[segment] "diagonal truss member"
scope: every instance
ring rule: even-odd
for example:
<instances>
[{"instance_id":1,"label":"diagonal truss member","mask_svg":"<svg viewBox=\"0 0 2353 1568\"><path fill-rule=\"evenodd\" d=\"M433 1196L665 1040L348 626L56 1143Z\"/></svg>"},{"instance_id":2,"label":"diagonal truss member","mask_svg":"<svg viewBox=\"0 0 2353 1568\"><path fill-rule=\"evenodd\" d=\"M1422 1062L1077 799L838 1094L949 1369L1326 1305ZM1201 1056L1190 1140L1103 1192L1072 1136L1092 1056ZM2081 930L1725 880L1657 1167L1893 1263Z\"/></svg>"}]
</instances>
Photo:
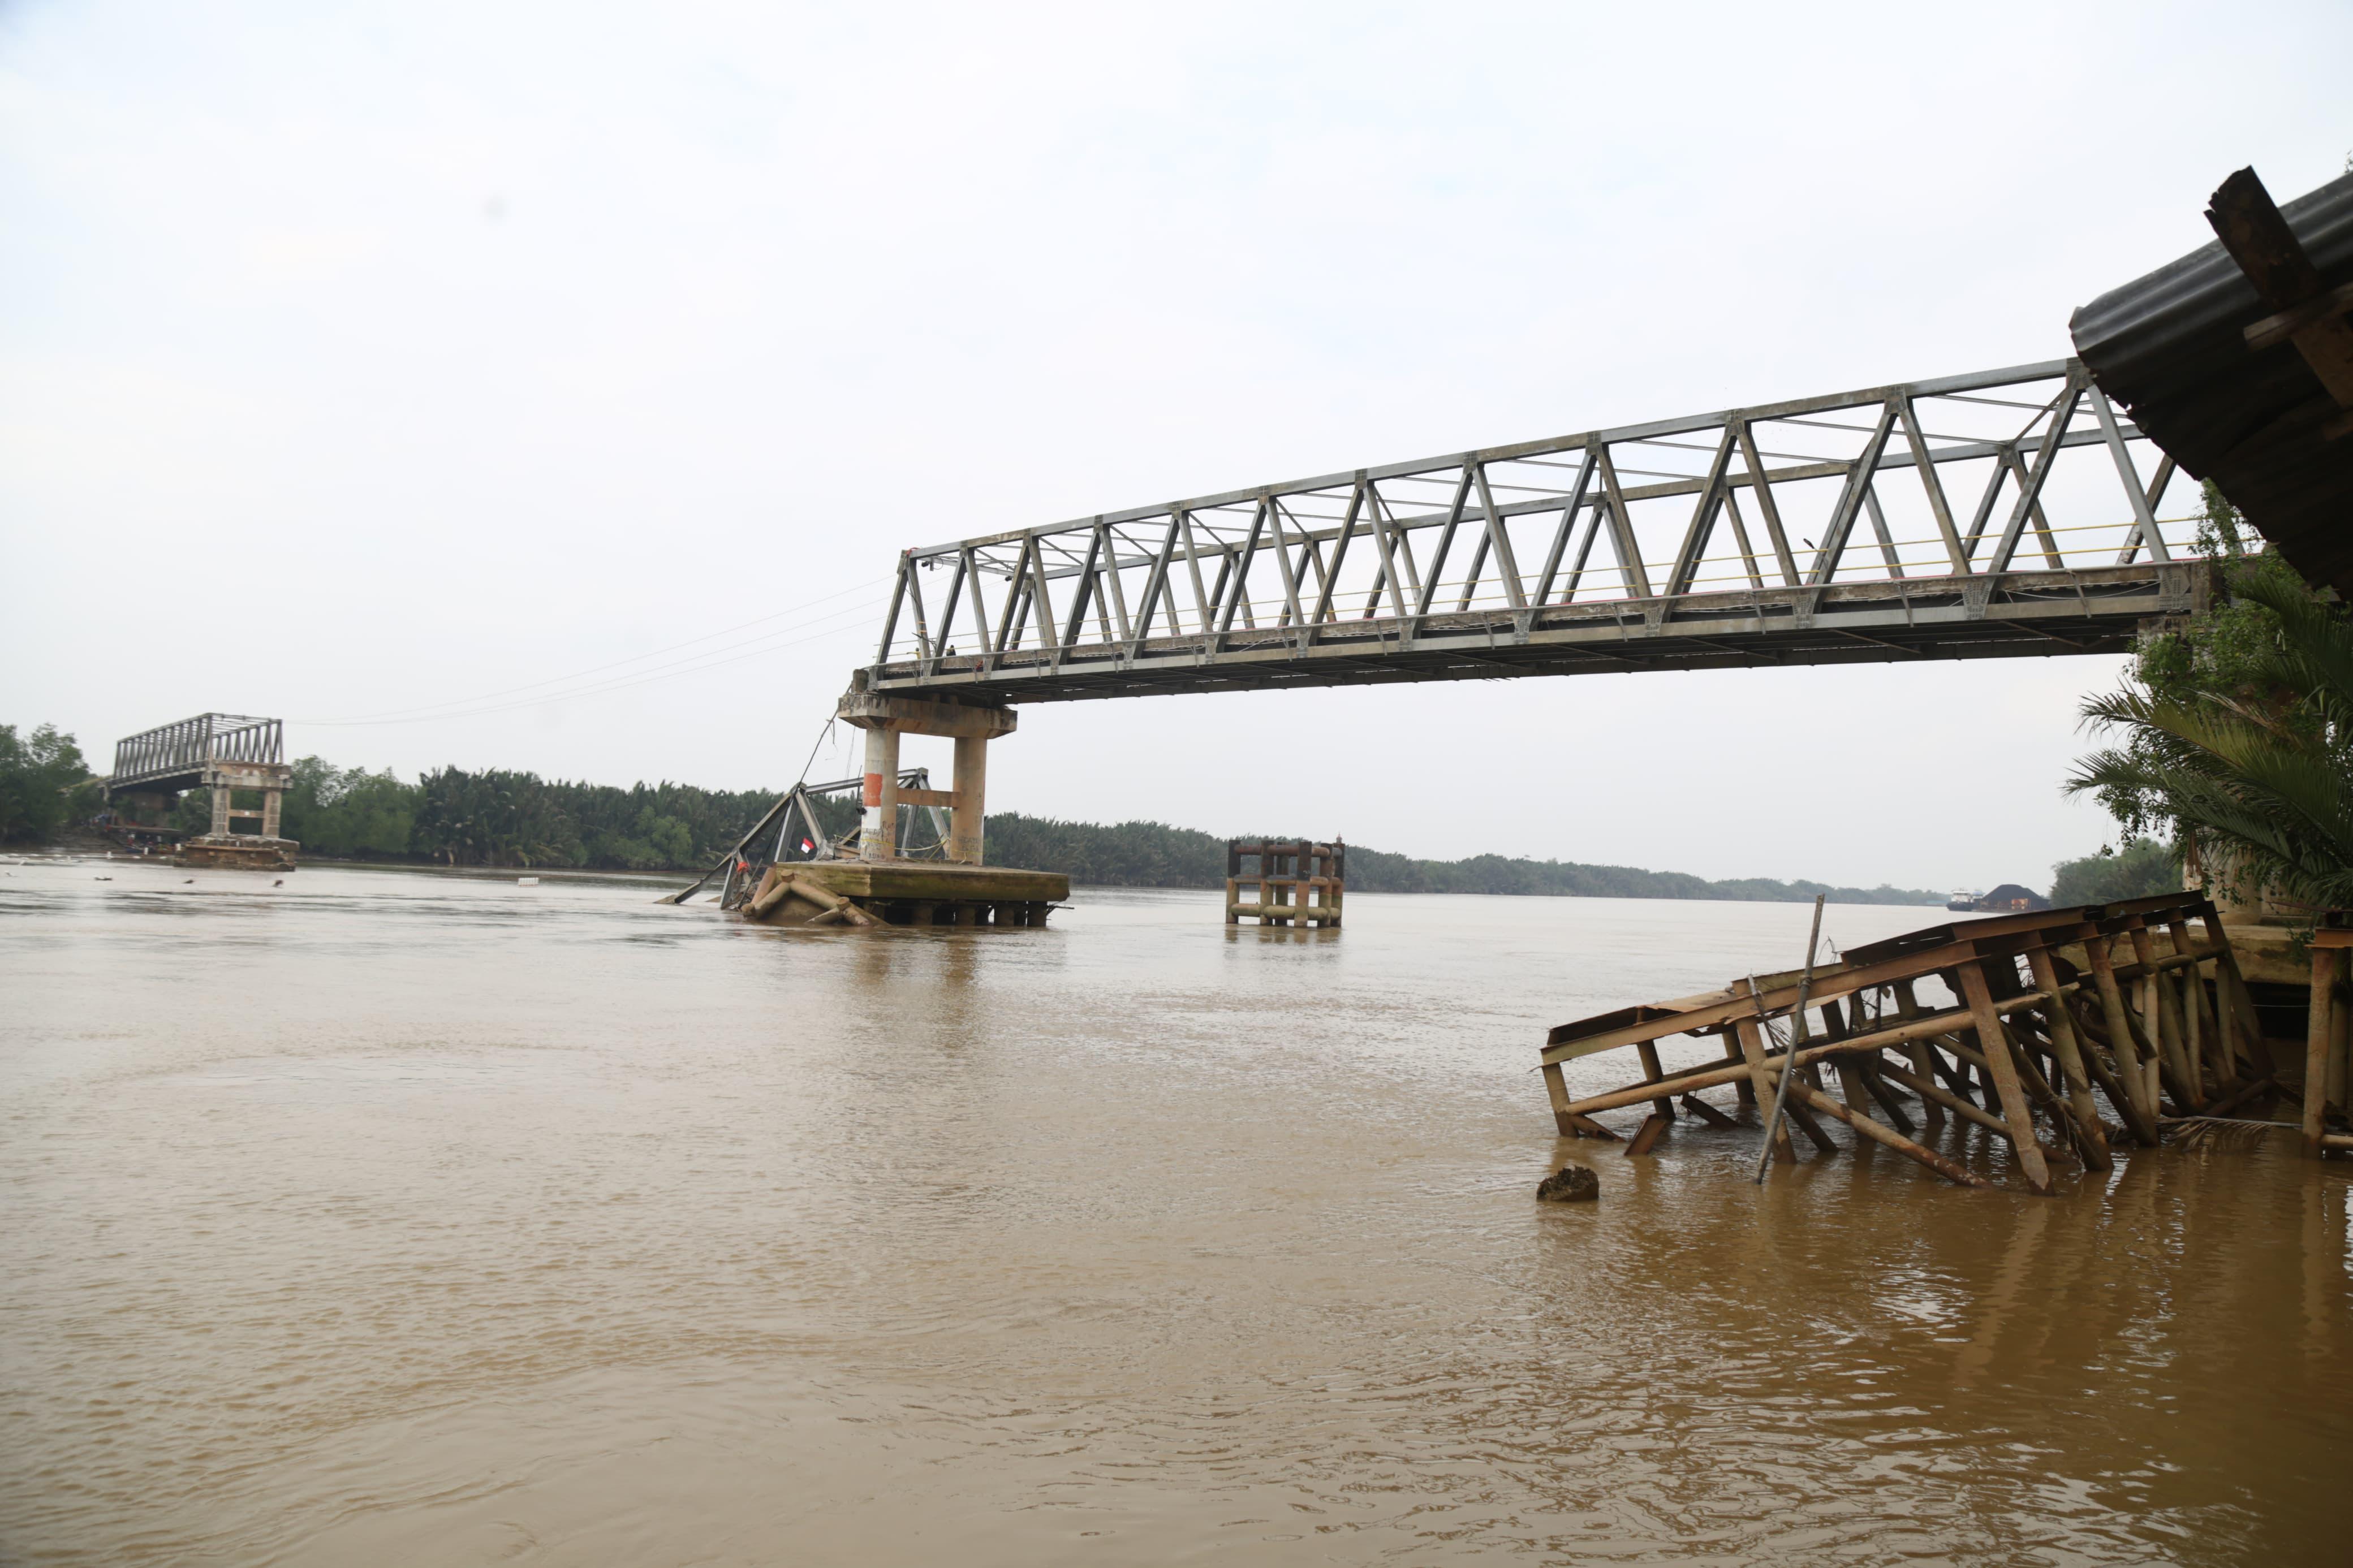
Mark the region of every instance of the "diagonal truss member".
<instances>
[{"instance_id":1,"label":"diagonal truss member","mask_svg":"<svg viewBox=\"0 0 2353 1568\"><path fill-rule=\"evenodd\" d=\"M2111 405L2077 360L2063 360L1531 441L1193 498L904 552L867 691L993 704L1175 692L1630 669L2123 651L2145 618L2189 609L2204 591L2203 563L2184 550L2190 521L2158 516L2175 470Z\"/></svg>"}]
</instances>

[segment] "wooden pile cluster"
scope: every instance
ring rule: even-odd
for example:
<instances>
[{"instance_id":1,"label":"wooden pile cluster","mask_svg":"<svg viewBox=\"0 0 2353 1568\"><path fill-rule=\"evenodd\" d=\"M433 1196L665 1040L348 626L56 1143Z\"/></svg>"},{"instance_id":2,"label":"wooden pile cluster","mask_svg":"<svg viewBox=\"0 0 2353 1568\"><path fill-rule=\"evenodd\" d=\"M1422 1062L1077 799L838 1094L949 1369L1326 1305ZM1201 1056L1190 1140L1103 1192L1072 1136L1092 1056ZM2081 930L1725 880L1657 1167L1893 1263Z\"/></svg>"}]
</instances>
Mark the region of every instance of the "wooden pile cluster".
<instances>
[{"instance_id":1,"label":"wooden pile cluster","mask_svg":"<svg viewBox=\"0 0 2353 1568\"><path fill-rule=\"evenodd\" d=\"M1345 845L1310 842L1236 839L1229 842L1226 889L1226 924L1234 925L1250 917L1263 925L1339 927L1342 922L1345 886ZM1253 888L1256 900L1244 901L1242 888Z\"/></svg>"},{"instance_id":2,"label":"wooden pile cluster","mask_svg":"<svg viewBox=\"0 0 2353 1568\"><path fill-rule=\"evenodd\" d=\"M2316 1158L2334 1153L2353 1153L2353 1134L2329 1131L2331 1124L2345 1126L2348 1110L2353 1109L2353 910L2323 911L2310 942L2312 965L2302 1110L2302 1132L2306 1152Z\"/></svg>"},{"instance_id":3,"label":"wooden pile cluster","mask_svg":"<svg viewBox=\"0 0 2353 1568\"><path fill-rule=\"evenodd\" d=\"M1789 1125L1826 1152L1835 1146L1820 1122L1832 1118L1964 1186L1992 1184L1915 1134L1959 1120L2006 1140L2030 1188L2051 1191L2052 1162L2073 1157L2094 1172L2110 1168L2112 1137L2154 1146L2167 1116L2217 1115L2285 1092L2215 908L2199 894L2182 894L1947 923L1855 949L1810 973L1745 977L1715 994L1622 1009L1551 1029L1541 1059L1552 1109L1562 1134L1617 1139L1595 1116L1643 1104L1651 1110L1627 1152L1646 1152L1682 1109L1715 1127L1738 1124L1700 1092L1729 1086L1742 1105L1770 1104L1783 1069L1797 1064L1774 1152L1794 1160ZM1638 1052L1642 1079L1609 1093L1570 1097L1562 1064L1627 1046ZM1720 1041L1722 1059L1671 1072L1662 1069L1657 1042L1683 1034Z\"/></svg>"},{"instance_id":4,"label":"wooden pile cluster","mask_svg":"<svg viewBox=\"0 0 2353 1568\"><path fill-rule=\"evenodd\" d=\"M756 889L743 901L742 910L748 919L764 920L771 918L790 900L800 900L815 907L801 922L811 925L841 924L867 928L881 922L854 902L834 893L813 876L804 876L787 864L771 864Z\"/></svg>"}]
</instances>

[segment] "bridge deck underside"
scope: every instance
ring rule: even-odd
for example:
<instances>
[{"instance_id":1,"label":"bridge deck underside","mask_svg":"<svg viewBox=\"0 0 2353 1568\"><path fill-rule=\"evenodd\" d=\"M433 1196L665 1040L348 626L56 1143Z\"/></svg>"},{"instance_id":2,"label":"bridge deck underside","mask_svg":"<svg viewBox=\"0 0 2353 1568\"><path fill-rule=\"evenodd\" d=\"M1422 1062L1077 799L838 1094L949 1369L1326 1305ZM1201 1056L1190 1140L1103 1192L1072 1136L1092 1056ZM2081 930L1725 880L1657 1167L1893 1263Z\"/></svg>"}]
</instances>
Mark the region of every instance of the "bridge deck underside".
<instances>
[{"instance_id":1,"label":"bridge deck underside","mask_svg":"<svg viewBox=\"0 0 2353 1568\"><path fill-rule=\"evenodd\" d=\"M1000 703L1411 681L2128 652L2146 620L2188 610L2203 595L2201 562L2181 561L2129 567L1867 583L1817 589L1683 595L1672 600L1637 600L1287 626L888 663L871 669L868 689L879 694Z\"/></svg>"},{"instance_id":2,"label":"bridge deck underside","mask_svg":"<svg viewBox=\"0 0 2353 1568\"><path fill-rule=\"evenodd\" d=\"M272 718L208 712L124 738L117 743L113 766L106 786L109 796L137 793L171 793L193 788L206 782L206 770L215 765L278 767L283 761L282 721Z\"/></svg>"},{"instance_id":3,"label":"bridge deck underside","mask_svg":"<svg viewBox=\"0 0 2353 1568\"><path fill-rule=\"evenodd\" d=\"M201 768L153 772L117 778L109 778L103 791L109 799L128 795L174 794L195 788L203 784L205 776Z\"/></svg>"}]
</instances>

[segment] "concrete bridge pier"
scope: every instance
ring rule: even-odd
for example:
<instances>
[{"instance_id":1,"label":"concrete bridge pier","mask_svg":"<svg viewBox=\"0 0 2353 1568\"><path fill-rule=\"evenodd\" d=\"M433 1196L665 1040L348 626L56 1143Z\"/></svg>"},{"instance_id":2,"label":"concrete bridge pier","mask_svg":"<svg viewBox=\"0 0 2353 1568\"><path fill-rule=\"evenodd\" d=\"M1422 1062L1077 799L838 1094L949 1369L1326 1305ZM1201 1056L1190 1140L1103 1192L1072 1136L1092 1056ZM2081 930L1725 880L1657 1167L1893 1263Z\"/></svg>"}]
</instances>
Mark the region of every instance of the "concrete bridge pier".
<instances>
[{"instance_id":1,"label":"concrete bridge pier","mask_svg":"<svg viewBox=\"0 0 2353 1568\"><path fill-rule=\"evenodd\" d=\"M290 781L290 768L283 764L211 764L203 772L202 784L211 791L211 837L226 839L237 835L235 822L259 820L259 837L275 841L280 836L283 793ZM259 792L262 798L259 811L235 805L234 795L239 791Z\"/></svg>"},{"instance_id":2,"label":"concrete bridge pier","mask_svg":"<svg viewBox=\"0 0 2353 1568\"><path fill-rule=\"evenodd\" d=\"M863 688L863 675L837 705L837 717L866 731L861 825L857 858L771 863L740 908L744 918L760 923L1038 928L1069 894L1069 879L1061 873L983 866L987 742L1014 731L1018 718L1011 707L872 695ZM952 790L901 786L900 736L909 733L949 737L955 744ZM897 811L901 805L951 812L945 861L903 858L899 853Z\"/></svg>"},{"instance_id":3,"label":"concrete bridge pier","mask_svg":"<svg viewBox=\"0 0 2353 1568\"><path fill-rule=\"evenodd\" d=\"M841 698L836 711L840 719L866 731L860 858L871 861L896 858L897 806L905 804L950 808L949 860L975 866L983 864L987 743L1015 730L1018 717L1011 707L973 705L929 700L878 697L855 688ZM943 736L955 740L953 787L947 792L903 790L899 786L899 736L903 733Z\"/></svg>"},{"instance_id":4,"label":"concrete bridge pier","mask_svg":"<svg viewBox=\"0 0 2353 1568\"><path fill-rule=\"evenodd\" d=\"M899 733L886 723L866 725L862 795L863 815L860 840L860 857L868 860L889 859L895 855L898 808Z\"/></svg>"},{"instance_id":5,"label":"concrete bridge pier","mask_svg":"<svg viewBox=\"0 0 2353 1568\"><path fill-rule=\"evenodd\" d=\"M989 736L966 735L955 738L952 786L951 829L947 854L951 860L976 865L983 864L987 752Z\"/></svg>"}]
</instances>

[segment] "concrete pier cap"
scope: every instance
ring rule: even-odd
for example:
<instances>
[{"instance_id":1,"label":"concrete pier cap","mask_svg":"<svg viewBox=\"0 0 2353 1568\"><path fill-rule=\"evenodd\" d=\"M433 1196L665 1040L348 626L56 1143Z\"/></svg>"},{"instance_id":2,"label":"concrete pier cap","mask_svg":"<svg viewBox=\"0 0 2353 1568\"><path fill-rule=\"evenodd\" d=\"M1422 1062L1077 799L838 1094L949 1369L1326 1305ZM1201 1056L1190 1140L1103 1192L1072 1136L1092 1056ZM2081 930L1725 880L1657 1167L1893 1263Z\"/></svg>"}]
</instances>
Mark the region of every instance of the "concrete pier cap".
<instances>
[{"instance_id":1,"label":"concrete pier cap","mask_svg":"<svg viewBox=\"0 0 2353 1568\"><path fill-rule=\"evenodd\" d=\"M983 864L987 742L1014 731L1018 716L1013 708L875 696L857 683L839 700L836 717L866 731L860 858L871 861L895 858L897 809L900 803L898 739L902 732L949 737L955 740L954 776L950 800L951 826L947 854L951 861Z\"/></svg>"},{"instance_id":2,"label":"concrete pier cap","mask_svg":"<svg viewBox=\"0 0 2353 1568\"><path fill-rule=\"evenodd\" d=\"M985 707L915 699L880 697L854 689L843 694L837 704L837 718L871 732L881 729L907 733L987 740L1014 732L1018 722L1018 710L1008 707Z\"/></svg>"}]
</instances>

